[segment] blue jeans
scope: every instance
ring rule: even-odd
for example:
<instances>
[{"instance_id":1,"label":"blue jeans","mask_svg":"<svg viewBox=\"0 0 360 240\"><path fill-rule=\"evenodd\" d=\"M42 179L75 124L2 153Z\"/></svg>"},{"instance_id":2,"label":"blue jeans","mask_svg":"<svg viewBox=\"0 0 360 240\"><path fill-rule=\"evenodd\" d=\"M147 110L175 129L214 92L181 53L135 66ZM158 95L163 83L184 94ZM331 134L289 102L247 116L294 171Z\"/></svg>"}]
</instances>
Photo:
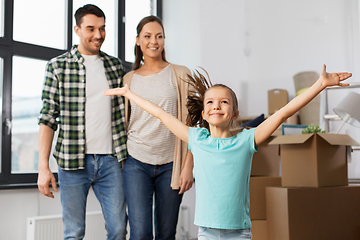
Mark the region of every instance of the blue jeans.
<instances>
[{"instance_id":1,"label":"blue jeans","mask_svg":"<svg viewBox=\"0 0 360 240\"><path fill-rule=\"evenodd\" d=\"M236 240L247 240L252 239L252 235L250 229L219 229L215 228L199 227L198 234L198 240Z\"/></svg>"},{"instance_id":2,"label":"blue jeans","mask_svg":"<svg viewBox=\"0 0 360 240\"><path fill-rule=\"evenodd\" d=\"M85 169L77 170L63 170L59 169L58 173L59 179L61 202L63 210L64 239L83 239L85 234L86 200L91 186L101 206L105 221L105 227L107 231L107 239L115 240L125 239L126 233L126 223L127 219L126 212L126 206L123 185L121 164L113 155L97 155L87 154L85 158Z\"/></svg>"},{"instance_id":3,"label":"blue jeans","mask_svg":"<svg viewBox=\"0 0 360 240\"><path fill-rule=\"evenodd\" d=\"M176 229L180 204L183 196L178 194L179 190L174 190L170 187L173 163L161 165L151 165L138 161L129 155L124 164L124 188L127 201L130 229L130 240L136 240L153 239L153 202L155 197L154 219L155 235L155 239L160 240L167 239L165 240L175 239Z\"/></svg>"}]
</instances>

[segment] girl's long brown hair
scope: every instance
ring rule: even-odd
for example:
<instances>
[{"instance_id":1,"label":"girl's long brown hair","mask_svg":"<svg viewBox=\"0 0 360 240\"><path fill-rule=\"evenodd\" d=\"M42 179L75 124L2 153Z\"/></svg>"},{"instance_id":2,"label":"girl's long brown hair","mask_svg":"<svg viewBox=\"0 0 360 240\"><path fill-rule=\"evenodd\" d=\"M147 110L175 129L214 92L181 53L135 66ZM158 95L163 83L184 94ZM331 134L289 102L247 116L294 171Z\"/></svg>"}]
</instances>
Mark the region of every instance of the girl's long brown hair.
<instances>
[{"instance_id":1,"label":"girl's long brown hair","mask_svg":"<svg viewBox=\"0 0 360 240\"><path fill-rule=\"evenodd\" d=\"M207 78L203 75L197 70L191 75L187 74L188 83L193 87L189 92L186 106L188 110L188 115L185 123L189 126L194 127L198 125L205 128L209 129L208 123L204 120L202 116L204 96L206 91L213 85L211 81L207 72L203 68L202 70L207 74Z\"/></svg>"}]
</instances>

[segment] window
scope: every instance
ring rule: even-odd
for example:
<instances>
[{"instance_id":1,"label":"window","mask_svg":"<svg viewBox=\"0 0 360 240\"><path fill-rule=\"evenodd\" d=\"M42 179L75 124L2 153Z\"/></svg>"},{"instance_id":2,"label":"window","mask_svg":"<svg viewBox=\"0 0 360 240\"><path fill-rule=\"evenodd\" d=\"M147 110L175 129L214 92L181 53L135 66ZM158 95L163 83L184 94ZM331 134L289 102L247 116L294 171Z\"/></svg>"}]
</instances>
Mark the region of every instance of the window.
<instances>
[{"instance_id":1,"label":"window","mask_svg":"<svg viewBox=\"0 0 360 240\"><path fill-rule=\"evenodd\" d=\"M3 37L4 35L4 0L0 0L0 37Z\"/></svg>"},{"instance_id":2,"label":"window","mask_svg":"<svg viewBox=\"0 0 360 240\"><path fill-rule=\"evenodd\" d=\"M42 105L41 99L41 95L44 71L47 61L29 58L14 56L13 59L12 86L12 124L11 131L12 135L11 142L11 173L37 173L38 155L38 143L37 143L39 127L37 123L37 118ZM51 156L51 162L52 170L56 172L56 166L54 169L54 158Z\"/></svg>"},{"instance_id":3,"label":"window","mask_svg":"<svg viewBox=\"0 0 360 240\"><path fill-rule=\"evenodd\" d=\"M3 80L3 58L0 58L0 101L1 99L0 104L1 102L0 107L0 116L2 120L2 98L3 100L2 95L1 97L3 90L2 92ZM2 162L0 159L0 173L1 175L2 166ZM2 123L0 126L0 136L2 136ZM2 149L0 144L0 146L0 152L3 152L1 151Z\"/></svg>"},{"instance_id":4,"label":"window","mask_svg":"<svg viewBox=\"0 0 360 240\"><path fill-rule=\"evenodd\" d=\"M142 17L152 14L161 14L162 0L114 0L110 1L96 0L60 0L56 1L38 0L31 1L11 0L0 0L0 114L3 124L0 125L1 140L0 149L0 189L22 187L36 187L39 154L38 153L38 128L37 119L42 105L41 94L46 62L52 58L61 54L71 48L73 44L78 44L78 36L72 31L75 24L74 13L77 8L89 3L99 6L104 12L106 16L106 39L102 47L102 51L122 59L128 71L131 66L131 58L125 60L125 36L131 33L125 34L125 24L128 29L135 28L137 23ZM56 160L51 156L49 164L52 171L57 172ZM128 18L130 22L125 22L125 15L133 16L136 12L137 19ZM135 41L127 43L133 47ZM55 132L53 147L57 137ZM135 31L131 38L135 40Z\"/></svg>"},{"instance_id":5,"label":"window","mask_svg":"<svg viewBox=\"0 0 360 240\"><path fill-rule=\"evenodd\" d=\"M27 1L19 0L14 0L14 6L13 39L16 41L24 42L42 46L50 47L60 49L66 49L66 19L67 15L65 14L66 8L66 0L60 0L55 1L41 0Z\"/></svg>"}]
</instances>

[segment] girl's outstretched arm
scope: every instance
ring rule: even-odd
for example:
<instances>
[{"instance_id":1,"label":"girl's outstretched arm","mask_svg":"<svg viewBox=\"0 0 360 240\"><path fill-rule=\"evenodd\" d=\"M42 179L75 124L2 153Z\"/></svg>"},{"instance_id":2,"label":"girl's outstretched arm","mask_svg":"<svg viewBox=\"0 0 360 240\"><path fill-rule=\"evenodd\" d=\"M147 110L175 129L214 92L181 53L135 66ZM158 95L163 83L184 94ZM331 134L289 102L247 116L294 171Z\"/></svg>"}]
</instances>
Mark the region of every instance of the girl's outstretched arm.
<instances>
[{"instance_id":1,"label":"girl's outstretched arm","mask_svg":"<svg viewBox=\"0 0 360 240\"><path fill-rule=\"evenodd\" d=\"M185 142L188 143L188 135L189 127L180 121L172 115L166 112L159 106L147 100L132 92L126 84L123 88L117 88L105 90L104 93L106 96L121 95L128 98L140 107L164 123L165 126L178 137Z\"/></svg>"},{"instance_id":2,"label":"girl's outstretched arm","mask_svg":"<svg viewBox=\"0 0 360 240\"><path fill-rule=\"evenodd\" d=\"M319 78L311 87L301 94L292 100L286 105L278 111L272 115L255 129L255 144L258 145L268 138L284 121L310 102L314 98L324 89L329 86L335 86L333 85L342 86L348 86L349 84L342 83L342 81L347 79L353 75L347 72L335 73L327 73L325 64L324 64Z\"/></svg>"}]
</instances>

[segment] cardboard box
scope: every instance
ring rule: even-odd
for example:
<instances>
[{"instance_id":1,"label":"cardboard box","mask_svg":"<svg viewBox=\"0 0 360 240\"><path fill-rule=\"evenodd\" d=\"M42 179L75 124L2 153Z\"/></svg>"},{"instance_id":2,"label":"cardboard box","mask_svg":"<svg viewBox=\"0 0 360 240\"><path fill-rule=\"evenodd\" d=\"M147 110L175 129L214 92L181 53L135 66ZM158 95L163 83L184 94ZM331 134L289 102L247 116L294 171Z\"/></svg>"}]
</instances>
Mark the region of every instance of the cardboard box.
<instances>
[{"instance_id":1,"label":"cardboard box","mask_svg":"<svg viewBox=\"0 0 360 240\"><path fill-rule=\"evenodd\" d=\"M279 176L280 174L280 164L279 149L279 145L274 144L269 146L269 142L276 138L272 136L258 146L258 152L254 153L252 162L251 175L252 176Z\"/></svg>"},{"instance_id":2,"label":"cardboard box","mask_svg":"<svg viewBox=\"0 0 360 240\"><path fill-rule=\"evenodd\" d=\"M348 135L338 134L316 133L318 134L310 134L288 135L278 136L268 144L280 144L281 171L282 181L282 186L287 187L315 187L338 186L343 186L348 184L347 167L347 160L346 145L360 145Z\"/></svg>"},{"instance_id":3,"label":"cardboard box","mask_svg":"<svg viewBox=\"0 0 360 240\"><path fill-rule=\"evenodd\" d=\"M253 220L252 223L251 232L253 237L252 240L267 240L267 224L266 220Z\"/></svg>"},{"instance_id":4,"label":"cardboard box","mask_svg":"<svg viewBox=\"0 0 360 240\"><path fill-rule=\"evenodd\" d=\"M265 220L266 218L266 196L265 198L266 193L265 191L266 187L271 186L281 186L281 177L250 177L249 187L250 199L250 216L252 220Z\"/></svg>"},{"instance_id":5,"label":"cardboard box","mask_svg":"<svg viewBox=\"0 0 360 240\"><path fill-rule=\"evenodd\" d=\"M341 239L352 240L360 240L360 206L359 202L360 196L360 186L344 186L342 187L310 188L292 188L270 187L266 189L267 227L268 234L267 236L268 240L337 240Z\"/></svg>"},{"instance_id":6,"label":"cardboard box","mask_svg":"<svg viewBox=\"0 0 360 240\"><path fill-rule=\"evenodd\" d=\"M268 111L270 115L274 113L280 109L288 103L288 94L287 90L279 89L268 90Z\"/></svg>"}]
</instances>

